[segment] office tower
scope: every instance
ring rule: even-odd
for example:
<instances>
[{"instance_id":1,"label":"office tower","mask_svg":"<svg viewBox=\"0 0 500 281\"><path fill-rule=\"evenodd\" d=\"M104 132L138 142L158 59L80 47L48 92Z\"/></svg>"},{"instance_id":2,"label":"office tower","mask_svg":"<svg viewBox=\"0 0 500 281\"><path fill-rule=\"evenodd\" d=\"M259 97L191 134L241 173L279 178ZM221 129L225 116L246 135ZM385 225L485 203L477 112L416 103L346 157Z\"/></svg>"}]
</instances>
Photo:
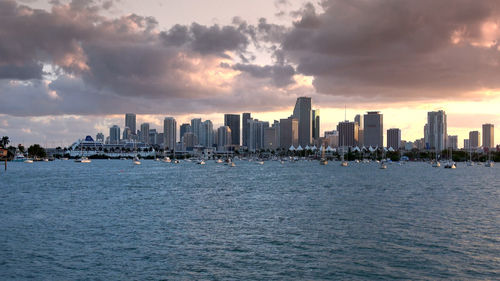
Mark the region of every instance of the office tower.
<instances>
[{"instance_id":1,"label":"office tower","mask_svg":"<svg viewBox=\"0 0 500 281\"><path fill-rule=\"evenodd\" d=\"M338 147L339 145L339 135L338 131L334 130L330 131L325 131L324 134L325 141L329 144L327 145L333 148L334 147Z\"/></svg>"},{"instance_id":2,"label":"office tower","mask_svg":"<svg viewBox=\"0 0 500 281\"><path fill-rule=\"evenodd\" d=\"M464 139L464 149L469 150L470 148L470 144L469 139Z\"/></svg>"},{"instance_id":3,"label":"office tower","mask_svg":"<svg viewBox=\"0 0 500 281\"><path fill-rule=\"evenodd\" d=\"M164 138L163 145L166 150L171 150L175 149L176 141L176 135L177 125L176 120L172 117L166 117L164 120Z\"/></svg>"},{"instance_id":4,"label":"office tower","mask_svg":"<svg viewBox=\"0 0 500 281\"><path fill-rule=\"evenodd\" d=\"M459 149L458 148L458 136L456 135L451 135L449 136L448 137L447 146L452 149L455 150Z\"/></svg>"},{"instance_id":5,"label":"office tower","mask_svg":"<svg viewBox=\"0 0 500 281\"><path fill-rule=\"evenodd\" d=\"M345 121L343 122L339 122L337 126L337 130L339 135L339 145L340 147L345 146L356 146L358 142L358 124L354 122Z\"/></svg>"},{"instance_id":6,"label":"office tower","mask_svg":"<svg viewBox=\"0 0 500 281\"><path fill-rule=\"evenodd\" d=\"M312 138L315 140L319 139L320 135L320 110L318 109L314 109L316 110L312 110Z\"/></svg>"},{"instance_id":7,"label":"office tower","mask_svg":"<svg viewBox=\"0 0 500 281\"><path fill-rule=\"evenodd\" d=\"M199 141L197 139L196 135L192 132L186 132L182 138L182 146L183 150L187 150L194 147L194 146L198 145Z\"/></svg>"},{"instance_id":8,"label":"office tower","mask_svg":"<svg viewBox=\"0 0 500 281\"><path fill-rule=\"evenodd\" d=\"M149 123L142 123L140 127L141 129L141 141L146 144L149 144L150 142L149 137L149 133L150 127Z\"/></svg>"},{"instance_id":9,"label":"office tower","mask_svg":"<svg viewBox=\"0 0 500 281\"><path fill-rule=\"evenodd\" d=\"M100 132L96 135L96 141L99 142L100 142L104 143L104 134Z\"/></svg>"},{"instance_id":10,"label":"office tower","mask_svg":"<svg viewBox=\"0 0 500 281\"><path fill-rule=\"evenodd\" d=\"M130 128L129 127L125 127L123 131L123 135L122 139L125 140L131 140L132 138L132 132Z\"/></svg>"},{"instance_id":11,"label":"office tower","mask_svg":"<svg viewBox=\"0 0 500 281\"><path fill-rule=\"evenodd\" d=\"M249 132L249 127L247 121L251 119L251 113L243 113L242 116L242 130L243 146L248 146L247 141L248 136Z\"/></svg>"},{"instance_id":12,"label":"office tower","mask_svg":"<svg viewBox=\"0 0 500 281\"><path fill-rule=\"evenodd\" d=\"M131 113L127 113L125 116L125 127L128 127L131 131L134 136L136 133L136 114ZM131 136L128 137L131 138Z\"/></svg>"},{"instance_id":13,"label":"office tower","mask_svg":"<svg viewBox=\"0 0 500 281\"><path fill-rule=\"evenodd\" d=\"M196 118L191 120L191 132L196 136L198 143L197 143L198 145L201 139L200 137L201 131L201 125L202 123L201 118Z\"/></svg>"},{"instance_id":14,"label":"office tower","mask_svg":"<svg viewBox=\"0 0 500 281\"><path fill-rule=\"evenodd\" d=\"M156 144L162 147L163 147L164 141L164 133L157 133L157 142Z\"/></svg>"},{"instance_id":15,"label":"office tower","mask_svg":"<svg viewBox=\"0 0 500 281\"><path fill-rule=\"evenodd\" d=\"M364 128L363 117L359 114L357 114L354 119L354 122L358 124L358 145L360 146L364 146Z\"/></svg>"},{"instance_id":16,"label":"office tower","mask_svg":"<svg viewBox=\"0 0 500 281\"><path fill-rule=\"evenodd\" d=\"M479 131L473 131L469 132L469 144L471 149L475 149L480 147L481 146L480 139L480 135Z\"/></svg>"},{"instance_id":17,"label":"office tower","mask_svg":"<svg viewBox=\"0 0 500 281\"><path fill-rule=\"evenodd\" d=\"M236 114L225 114L224 117L224 125L229 127L231 131L231 136L232 140L230 144L239 146L240 144L240 115Z\"/></svg>"},{"instance_id":18,"label":"office tower","mask_svg":"<svg viewBox=\"0 0 500 281\"><path fill-rule=\"evenodd\" d=\"M483 124L482 127L482 132L483 136L482 140L483 148L488 148L490 149L495 147L494 142L494 125L492 124Z\"/></svg>"},{"instance_id":19,"label":"office tower","mask_svg":"<svg viewBox=\"0 0 500 281\"><path fill-rule=\"evenodd\" d=\"M426 148L425 145L425 140L424 138L420 138L420 139L415 140L414 144L417 149L420 150L424 150Z\"/></svg>"},{"instance_id":20,"label":"office tower","mask_svg":"<svg viewBox=\"0 0 500 281\"><path fill-rule=\"evenodd\" d=\"M153 145L157 145L158 143L158 134L156 129L150 129L148 135L149 133L149 144Z\"/></svg>"},{"instance_id":21,"label":"office tower","mask_svg":"<svg viewBox=\"0 0 500 281\"><path fill-rule=\"evenodd\" d=\"M202 122L200 130L200 135L198 140L199 144L205 147L212 147L214 143L213 129L213 125L212 121L208 120L207 120L203 122Z\"/></svg>"},{"instance_id":22,"label":"office tower","mask_svg":"<svg viewBox=\"0 0 500 281\"><path fill-rule=\"evenodd\" d=\"M364 139L363 144L366 146L379 147L383 147L384 143L383 142L383 115L378 112L380 111L371 111L366 113L363 120L364 126Z\"/></svg>"},{"instance_id":23,"label":"office tower","mask_svg":"<svg viewBox=\"0 0 500 281\"><path fill-rule=\"evenodd\" d=\"M428 131L428 126L429 128L428 124L425 124L424 127L424 141L423 146L424 144L424 149L430 149L430 145Z\"/></svg>"},{"instance_id":24,"label":"office tower","mask_svg":"<svg viewBox=\"0 0 500 281\"><path fill-rule=\"evenodd\" d=\"M120 142L120 127L116 125L113 125L110 129L110 144L119 144Z\"/></svg>"},{"instance_id":25,"label":"office tower","mask_svg":"<svg viewBox=\"0 0 500 281\"><path fill-rule=\"evenodd\" d=\"M446 114L443 110L439 110L441 111L428 112L428 117L426 133L428 140L428 148L434 150L441 151L447 148L446 144L447 140L447 118Z\"/></svg>"},{"instance_id":26,"label":"office tower","mask_svg":"<svg viewBox=\"0 0 500 281\"><path fill-rule=\"evenodd\" d=\"M280 130L280 147L287 150L288 149L293 145L294 147L298 147L298 130L299 126L298 119L289 117L291 118L285 119L280 119L279 132Z\"/></svg>"},{"instance_id":27,"label":"office tower","mask_svg":"<svg viewBox=\"0 0 500 281\"><path fill-rule=\"evenodd\" d=\"M185 123L180 126L180 136L181 140L182 138L186 132L191 132L191 125L187 123Z\"/></svg>"},{"instance_id":28,"label":"office tower","mask_svg":"<svg viewBox=\"0 0 500 281\"><path fill-rule=\"evenodd\" d=\"M264 144L263 148L267 150L274 150L278 148L278 138L279 132L278 134L279 127L274 126L272 127L264 128Z\"/></svg>"},{"instance_id":29,"label":"office tower","mask_svg":"<svg viewBox=\"0 0 500 281\"><path fill-rule=\"evenodd\" d=\"M257 119L250 119L248 120L247 120L249 127L249 131L247 143L249 151L255 151L264 148L264 129L269 127L269 122L264 122Z\"/></svg>"},{"instance_id":30,"label":"office tower","mask_svg":"<svg viewBox=\"0 0 500 281\"><path fill-rule=\"evenodd\" d=\"M398 150L401 146L401 130L397 128L392 128L387 130L387 146L388 148L392 147L393 149Z\"/></svg>"},{"instance_id":31,"label":"office tower","mask_svg":"<svg viewBox=\"0 0 500 281\"><path fill-rule=\"evenodd\" d=\"M218 128L217 133L217 150L222 151L223 151L227 150L227 147L231 145L233 141L232 136L232 132L229 126L222 126Z\"/></svg>"},{"instance_id":32,"label":"office tower","mask_svg":"<svg viewBox=\"0 0 500 281\"><path fill-rule=\"evenodd\" d=\"M311 97L298 97L296 103L292 117L298 120L299 132L298 131L299 136L298 141L301 146L304 147L312 143L312 122L311 101Z\"/></svg>"}]
</instances>

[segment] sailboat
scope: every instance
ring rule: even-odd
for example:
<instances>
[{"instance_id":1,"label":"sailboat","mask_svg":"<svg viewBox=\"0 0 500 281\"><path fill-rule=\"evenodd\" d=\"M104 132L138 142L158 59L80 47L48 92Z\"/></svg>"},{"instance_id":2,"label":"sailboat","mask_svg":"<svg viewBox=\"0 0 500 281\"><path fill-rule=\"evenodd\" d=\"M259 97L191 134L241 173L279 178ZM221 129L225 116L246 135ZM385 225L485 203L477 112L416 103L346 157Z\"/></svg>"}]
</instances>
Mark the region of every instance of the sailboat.
<instances>
[{"instance_id":1,"label":"sailboat","mask_svg":"<svg viewBox=\"0 0 500 281\"><path fill-rule=\"evenodd\" d=\"M449 158L447 162L444 167L444 168L451 169L456 169L456 166L454 161L453 163L452 154L452 148L450 148L449 151Z\"/></svg>"},{"instance_id":2,"label":"sailboat","mask_svg":"<svg viewBox=\"0 0 500 281\"><path fill-rule=\"evenodd\" d=\"M328 163L327 159L325 157L325 150L324 146L321 146L321 154L320 165L327 165Z\"/></svg>"},{"instance_id":3,"label":"sailboat","mask_svg":"<svg viewBox=\"0 0 500 281\"><path fill-rule=\"evenodd\" d=\"M135 139L134 141L134 153L133 164L136 165L141 165L141 161L139 159L137 155L136 144Z\"/></svg>"},{"instance_id":4,"label":"sailboat","mask_svg":"<svg viewBox=\"0 0 500 281\"><path fill-rule=\"evenodd\" d=\"M492 152L488 151L488 160L485 165L485 167L493 167L495 162L491 160L491 153Z\"/></svg>"},{"instance_id":5,"label":"sailboat","mask_svg":"<svg viewBox=\"0 0 500 281\"><path fill-rule=\"evenodd\" d=\"M81 154L80 158L75 159L75 162L80 163L91 163L91 160L87 157L83 156L83 148L82 141L80 141Z\"/></svg>"}]
</instances>

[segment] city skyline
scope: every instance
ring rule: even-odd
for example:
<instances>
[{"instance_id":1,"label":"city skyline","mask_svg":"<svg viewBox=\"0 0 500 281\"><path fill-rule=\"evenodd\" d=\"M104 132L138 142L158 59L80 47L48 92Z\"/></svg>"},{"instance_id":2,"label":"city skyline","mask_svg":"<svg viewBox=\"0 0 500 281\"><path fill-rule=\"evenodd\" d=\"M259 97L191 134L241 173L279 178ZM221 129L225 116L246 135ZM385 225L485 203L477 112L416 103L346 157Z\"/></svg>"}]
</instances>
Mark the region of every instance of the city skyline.
<instances>
[{"instance_id":1,"label":"city skyline","mask_svg":"<svg viewBox=\"0 0 500 281\"><path fill-rule=\"evenodd\" d=\"M313 99L312 108L321 111L321 133L334 130L343 117L346 104L349 120L368 111L380 111L384 116L383 140L387 139L385 128L400 128L403 140L414 140L422 137L423 126L427 121L427 112L445 110L448 117L447 134L458 136L459 148L472 130L482 132L482 124L493 123L496 136L500 135L500 115L497 108L500 103L499 84L494 77L500 73L498 44L500 33L497 24L500 12L494 1L464 1L459 4L446 0L447 10L436 9L433 2L410 3L402 1L375 1L363 2L325 1L320 4L303 1L216 1L210 4L191 0L176 5L146 1L140 5L131 0L86 2L16 1L9 0L0 2L0 48L4 50L0 60L0 134L9 136L14 143L54 146L67 145L87 134L94 136L99 132L107 133L112 125L118 124L123 134L122 115L129 112L137 115L136 126L149 122L151 128L161 130L164 117L173 116L179 125L195 118L211 119L215 129L224 124L223 114L250 112L255 119L271 121L289 117L297 97L307 96ZM409 10L405 17L398 17L393 10ZM413 20L422 16L431 19L425 22ZM382 23L377 20L382 16L388 20ZM356 31L349 26L359 26Z\"/></svg>"}]
</instances>

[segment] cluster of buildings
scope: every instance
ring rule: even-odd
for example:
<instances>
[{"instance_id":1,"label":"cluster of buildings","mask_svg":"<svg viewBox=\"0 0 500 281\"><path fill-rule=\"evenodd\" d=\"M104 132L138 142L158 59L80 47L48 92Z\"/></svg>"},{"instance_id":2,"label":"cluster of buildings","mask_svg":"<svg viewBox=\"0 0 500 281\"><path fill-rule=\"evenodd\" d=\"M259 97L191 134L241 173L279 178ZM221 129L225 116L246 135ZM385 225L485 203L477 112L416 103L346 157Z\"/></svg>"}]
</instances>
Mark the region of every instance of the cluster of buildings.
<instances>
[{"instance_id":1,"label":"cluster of buildings","mask_svg":"<svg viewBox=\"0 0 500 281\"><path fill-rule=\"evenodd\" d=\"M357 147L388 148L408 150L414 149L439 151L449 148L458 149L458 137L454 135L448 135L446 114L443 110L428 112L427 123L424 128L424 137L411 142L402 140L400 128L391 128L386 131L387 140L384 146L383 114L378 111L369 111L364 115L359 114L355 116L353 121L345 120L338 123L335 130L324 132L323 136L320 135L320 110L312 108L311 97L298 97L293 112L289 117L271 122L257 119L252 117L251 113L235 114L224 114L224 126L215 129L212 121L199 118L192 119L189 123L177 124L175 117L165 117L163 123L163 133L151 128L149 123L142 123L138 129L136 125L136 115L131 113L125 114L125 126L122 132L118 125L114 125L110 128L109 135L105 140L102 133L97 134L96 141L101 143L105 146L119 146L150 147L167 151L188 151L208 149L217 152L230 152L238 150L253 152L264 150L287 150L292 147L297 148L329 146L334 147ZM464 147L472 149L494 147L494 125L484 123L482 133L482 144L479 131L472 131L464 142Z\"/></svg>"}]
</instances>

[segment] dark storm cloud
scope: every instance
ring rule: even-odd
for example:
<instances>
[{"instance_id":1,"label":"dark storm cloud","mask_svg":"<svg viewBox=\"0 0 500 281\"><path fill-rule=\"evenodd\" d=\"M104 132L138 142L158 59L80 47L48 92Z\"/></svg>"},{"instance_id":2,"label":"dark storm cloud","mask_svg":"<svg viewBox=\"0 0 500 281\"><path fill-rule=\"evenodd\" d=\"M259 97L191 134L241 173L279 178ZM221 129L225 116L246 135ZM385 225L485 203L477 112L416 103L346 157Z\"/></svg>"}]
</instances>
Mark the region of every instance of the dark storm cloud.
<instances>
[{"instance_id":1,"label":"dark storm cloud","mask_svg":"<svg viewBox=\"0 0 500 281\"><path fill-rule=\"evenodd\" d=\"M499 33L493 30L488 33L488 22L498 24L500 17L499 1L426 1L390 1L333 0L323 2L324 12L318 13L313 5L309 4L299 13L300 19L295 22L293 30L287 34L281 45L287 59L297 64L297 70L304 74L314 76L314 85L319 93L341 96L357 96L361 98L378 96L379 100L404 99L427 99L463 96L466 92L488 88L500 88L500 80L496 79L500 73Z\"/></svg>"},{"instance_id":2,"label":"dark storm cloud","mask_svg":"<svg viewBox=\"0 0 500 281\"><path fill-rule=\"evenodd\" d=\"M4 65L0 65L0 79L14 79L21 80L40 79L42 78L43 70L43 65L39 63L34 62L30 63L27 63L19 65L12 64Z\"/></svg>"},{"instance_id":3,"label":"dark storm cloud","mask_svg":"<svg viewBox=\"0 0 500 281\"><path fill-rule=\"evenodd\" d=\"M226 26L220 27L219 25L205 26L195 23L194 22L191 26L175 25L167 32L161 32L160 36L164 41L167 46L187 46L192 50L201 54L214 54L223 56L224 51L233 51L244 52L246 49L249 43L248 37L235 27L231 26Z\"/></svg>"},{"instance_id":4,"label":"dark storm cloud","mask_svg":"<svg viewBox=\"0 0 500 281\"><path fill-rule=\"evenodd\" d=\"M269 78L275 86L279 87L283 87L288 85L294 83L293 78L295 73L295 69L290 65L270 65L262 66L250 64L235 64L232 68L236 70L248 73L252 76L256 78Z\"/></svg>"}]
</instances>

